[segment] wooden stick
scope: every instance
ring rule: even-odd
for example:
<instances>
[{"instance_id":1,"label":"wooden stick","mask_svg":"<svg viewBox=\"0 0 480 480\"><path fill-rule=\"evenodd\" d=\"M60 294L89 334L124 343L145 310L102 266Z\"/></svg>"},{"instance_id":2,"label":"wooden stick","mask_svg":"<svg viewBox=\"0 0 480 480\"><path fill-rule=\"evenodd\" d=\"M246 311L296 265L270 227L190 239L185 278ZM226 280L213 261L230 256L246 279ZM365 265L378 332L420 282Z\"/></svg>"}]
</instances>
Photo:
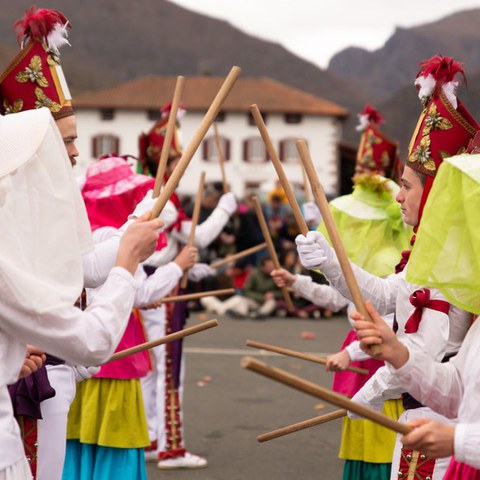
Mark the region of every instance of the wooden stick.
<instances>
[{"instance_id":1,"label":"wooden stick","mask_svg":"<svg viewBox=\"0 0 480 480\"><path fill-rule=\"evenodd\" d=\"M177 186L186 169L208 130L216 117L224 101L233 87L241 72L240 67L234 66L231 70L204 117L194 136L183 153L182 157L161 192L151 212L151 218L157 218Z\"/></svg>"},{"instance_id":2,"label":"wooden stick","mask_svg":"<svg viewBox=\"0 0 480 480\"><path fill-rule=\"evenodd\" d=\"M266 221L263 214L259 198L256 195L253 200L256 213L265 241L266 241L270 256L276 270L281 268L275 249ZM287 309L290 312L294 310L293 303L289 292L286 287L282 287L281 290L286 303Z\"/></svg>"},{"instance_id":3,"label":"wooden stick","mask_svg":"<svg viewBox=\"0 0 480 480\"><path fill-rule=\"evenodd\" d=\"M229 192L228 184L226 178L225 167L224 162L225 164L225 158L221 144L220 137L218 131L217 125L218 124L214 123L214 127L215 137L216 146L219 157L220 166L222 179L223 189L224 194Z\"/></svg>"},{"instance_id":4,"label":"wooden stick","mask_svg":"<svg viewBox=\"0 0 480 480\"><path fill-rule=\"evenodd\" d=\"M350 411L358 415L404 435L410 432L412 428L370 408L350 400L345 396L324 388L316 384L277 368L272 367L263 362L250 357L244 357L241 362L242 367L272 379L332 404Z\"/></svg>"},{"instance_id":5,"label":"wooden stick","mask_svg":"<svg viewBox=\"0 0 480 480\"><path fill-rule=\"evenodd\" d=\"M178 76L176 82L173 98L166 129L164 141L161 152L153 193L153 198L157 198L159 196L160 190L164 180L164 175L171 146L172 139L175 129L178 108L183 91L185 81L185 77L181 76Z\"/></svg>"},{"instance_id":6,"label":"wooden stick","mask_svg":"<svg viewBox=\"0 0 480 480\"><path fill-rule=\"evenodd\" d=\"M104 364L127 357L127 356L141 352L173 341L202 331L208 329L218 326L218 321L214 319L184 329L154 340L114 353L111 358L104 363Z\"/></svg>"},{"instance_id":7,"label":"wooden stick","mask_svg":"<svg viewBox=\"0 0 480 480\"><path fill-rule=\"evenodd\" d=\"M312 162L306 143L302 140L297 140L296 145L302 162L310 182L314 198L319 208L328 233L342 270L342 272L348 287L354 304L356 308L363 316L366 320L373 321L367 311L365 307L363 299L351 265L340 237L339 233L328 205L327 199ZM372 351L374 355L379 355L382 350L381 345L372 345Z\"/></svg>"},{"instance_id":8,"label":"wooden stick","mask_svg":"<svg viewBox=\"0 0 480 480\"><path fill-rule=\"evenodd\" d=\"M339 409L329 413L325 414L303 421L283 427L267 433L262 434L257 436L257 441L262 443L283 436L328 422L337 419L341 418L347 415L347 410L343 409Z\"/></svg>"},{"instance_id":9,"label":"wooden stick","mask_svg":"<svg viewBox=\"0 0 480 480\"><path fill-rule=\"evenodd\" d=\"M210 268L216 269L222 266L231 262L247 256L267 248L267 242L262 243L226 257L223 259L218 260L210 264Z\"/></svg>"},{"instance_id":10,"label":"wooden stick","mask_svg":"<svg viewBox=\"0 0 480 480\"><path fill-rule=\"evenodd\" d=\"M194 206L191 223L191 228L189 233L189 237L187 247L192 247L194 244L196 227L198 223L199 215L201 206L201 202L204 189L205 179L205 172L201 171L200 177L199 184L195 201ZM180 283L180 287L184 289L186 288L188 281L188 268L184 273Z\"/></svg>"},{"instance_id":11,"label":"wooden stick","mask_svg":"<svg viewBox=\"0 0 480 480\"><path fill-rule=\"evenodd\" d=\"M302 164L302 173L304 190L306 202L311 202L312 200L311 190L310 187L305 170Z\"/></svg>"},{"instance_id":12,"label":"wooden stick","mask_svg":"<svg viewBox=\"0 0 480 480\"><path fill-rule=\"evenodd\" d=\"M295 218L297 224L302 234L306 234L309 230L308 226L304 219L300 208L285 173L279 157L271 140L260 112L257 105L253 104L250 108L253 117L263 139L270 157L274 166L283 189L287 197Z\"/></svg>"},{"instance_id":13,"label":"wooden stick","mask_svg":"<svg viewBox=\"0 0 480 480\"><path fill-rule=\"evenodd\" d=\"M304 353L284 348L255 341L251 340L246 340L246 346L265 350L275 352L280 354L298 358L317 363L324 365L327 363L327 358ZM349 366L345 369L360 374L368 375L369 371L365 369L354 366Z\"/></svg>"},{"instance_id":14,"label":"wooden stick","mask_svg":"<svg viewBox=\"0 0 480 480\"><path fill-rule=\"evenodd\" d=\"M168 303L176 303L184 301L194 300L208 296L222 296L236 293L234 288L228 288L226 289L222 289L200 292L182 295L166 297L154 302L147 306L141 309L146 310L157 308L163 304Z\"/></svg>"}]
</instances>

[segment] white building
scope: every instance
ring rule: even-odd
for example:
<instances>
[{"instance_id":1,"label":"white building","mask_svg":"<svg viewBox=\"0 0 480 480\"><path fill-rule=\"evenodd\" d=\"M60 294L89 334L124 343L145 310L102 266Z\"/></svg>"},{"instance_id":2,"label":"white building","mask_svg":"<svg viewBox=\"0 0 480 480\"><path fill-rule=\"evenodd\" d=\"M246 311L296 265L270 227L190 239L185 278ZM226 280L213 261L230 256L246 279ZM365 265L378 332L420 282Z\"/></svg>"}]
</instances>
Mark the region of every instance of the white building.
<instances>
[{"instance_id":1,"label":"white building","mask_svg":"<svg viewBox=\"0 0 480 480\"><path fill-rule=\"evenodd\" d=\"M338 195L339 177L339 155L338 144L342 135L342 123L348 114L347 110L333 103L268 78L240 78L224 103L216 121L222 141L227 179L232 190L237 196L241 196L267 182L273 185L277 177L257 128L250 115L249 108L251 104L257 104L264 118L270 136L284 164L285 173L295 187L303 186L303 176L294 141L300 138L306 141L318 173L327 195ZM142 78L110 88L83 94L74 99L78 125L79 138L77 144L80 154L77 173L83 173L89 162L106 153L138 156L138 134L148 131L159 116L160 107L172 100L176 77L157 77ZM187 111L181 122L180 138L184 147L188 144L224 80L219 77L202 76L186 78L182 101ZM212 127L193 158L179 186L179 191L183 193L194 193L197 188L199 173L204 169L207 181L220 181L221 175Z\"/></svg>"}]
</instances>

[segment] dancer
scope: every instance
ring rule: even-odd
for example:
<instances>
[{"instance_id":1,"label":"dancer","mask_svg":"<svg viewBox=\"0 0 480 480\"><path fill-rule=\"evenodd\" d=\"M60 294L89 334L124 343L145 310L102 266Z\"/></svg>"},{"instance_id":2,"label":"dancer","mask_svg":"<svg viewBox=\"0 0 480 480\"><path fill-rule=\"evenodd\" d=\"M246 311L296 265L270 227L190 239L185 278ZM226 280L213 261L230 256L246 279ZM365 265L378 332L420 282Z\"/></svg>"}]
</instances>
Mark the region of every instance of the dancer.
<instances>
[{"instance_id":1,"label":"dancer","mask_svg":"<svg viewBox=\"0 0 480 480\"><path fill-rule=\"evenodd\" d=\"M421 220L423 209L438 169L444 158L465 149L479 128L476 122L454 94L457 85L456 76L463 73L462 66L450 58L436 56L422 63L416 82L424 107L410 144L409 153L402 177L402 187L396 198L401 206L404 222L417 228ZM395 313L395 327L398 339L407 344L415 344L427 352L437 361L447 359L458 351L469 325L469 315L454 305L450 305L438 289L427 289L406 281L404 271L383 279L376 277L353 265L354 272L364 297L370 299L381 315ZM355 396L354 400L380 410L385 400L402 394L405 412L400 419L404 421L422 417L446 419L421 404L403 389L397 378L385 367L381 367ZM335 253L323 236L317 232L309 232L306 237L301 235L296 239L302 264L308 268L320 269L335 288L345 295L350 296ZM409 471L417 471L422 477L443 478L449 459L432 459L420 452L420 457L406 449L402 449L398 435L392 463L392 478L406 478ZM405 253L401 265L405 266L409 255Z\"/></svg>"}]
</instances>

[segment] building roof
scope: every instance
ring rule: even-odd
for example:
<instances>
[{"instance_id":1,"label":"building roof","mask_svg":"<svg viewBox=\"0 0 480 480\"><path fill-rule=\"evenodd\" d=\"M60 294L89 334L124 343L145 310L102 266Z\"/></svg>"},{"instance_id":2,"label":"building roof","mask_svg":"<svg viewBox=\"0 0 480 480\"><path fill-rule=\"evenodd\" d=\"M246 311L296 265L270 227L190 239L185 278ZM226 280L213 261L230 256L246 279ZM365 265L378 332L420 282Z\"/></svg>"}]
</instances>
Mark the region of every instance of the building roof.
<instances>
[{"instance_id":1,"label":"building roof","mask_svg":"<svg viewBox=\"0 0 480 480\"><path fill-rule=\"evenodd\" d=\"M349 113L347 109L327 100L266 77L256 78L248 77L238 79L232 90L222 106L222 111L228 112L241 111L248 111L251 104L256 103L263 113L290 113L332 116L342 118L347 117ZM85 93L78 96L73 100L74 108L79 109L113 109L144 110L158 109L172 99L177 77L169 76L149 76L137 79L112 87ZM206 111L223 83L224 77L202 76L186 77L182 99L187 111Z\"/></svg>"}]
</instances>

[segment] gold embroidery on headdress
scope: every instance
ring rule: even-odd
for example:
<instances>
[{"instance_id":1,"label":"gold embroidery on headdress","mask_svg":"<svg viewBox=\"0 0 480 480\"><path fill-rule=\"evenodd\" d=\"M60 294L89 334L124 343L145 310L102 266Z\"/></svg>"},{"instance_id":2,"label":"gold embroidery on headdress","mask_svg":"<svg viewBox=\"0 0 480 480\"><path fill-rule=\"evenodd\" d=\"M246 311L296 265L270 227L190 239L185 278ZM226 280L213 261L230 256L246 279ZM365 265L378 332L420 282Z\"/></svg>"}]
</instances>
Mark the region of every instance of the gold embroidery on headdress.
<instances>
[{"instance_id":1,"label":"gold embroidery on headdress","mask_svg":"<svg viewBox=\"0 0 480 480\"><path fill-rule=\"evenodd\" d=\"M15 77L18 82L23 83L29 82L36 83L43 88L48 87L48 81L45 77L42 70L42 62L40 56L34 55L31 59L28 67L26 67L24 71L19 72Z\"/></svg>"}]
</instances>

